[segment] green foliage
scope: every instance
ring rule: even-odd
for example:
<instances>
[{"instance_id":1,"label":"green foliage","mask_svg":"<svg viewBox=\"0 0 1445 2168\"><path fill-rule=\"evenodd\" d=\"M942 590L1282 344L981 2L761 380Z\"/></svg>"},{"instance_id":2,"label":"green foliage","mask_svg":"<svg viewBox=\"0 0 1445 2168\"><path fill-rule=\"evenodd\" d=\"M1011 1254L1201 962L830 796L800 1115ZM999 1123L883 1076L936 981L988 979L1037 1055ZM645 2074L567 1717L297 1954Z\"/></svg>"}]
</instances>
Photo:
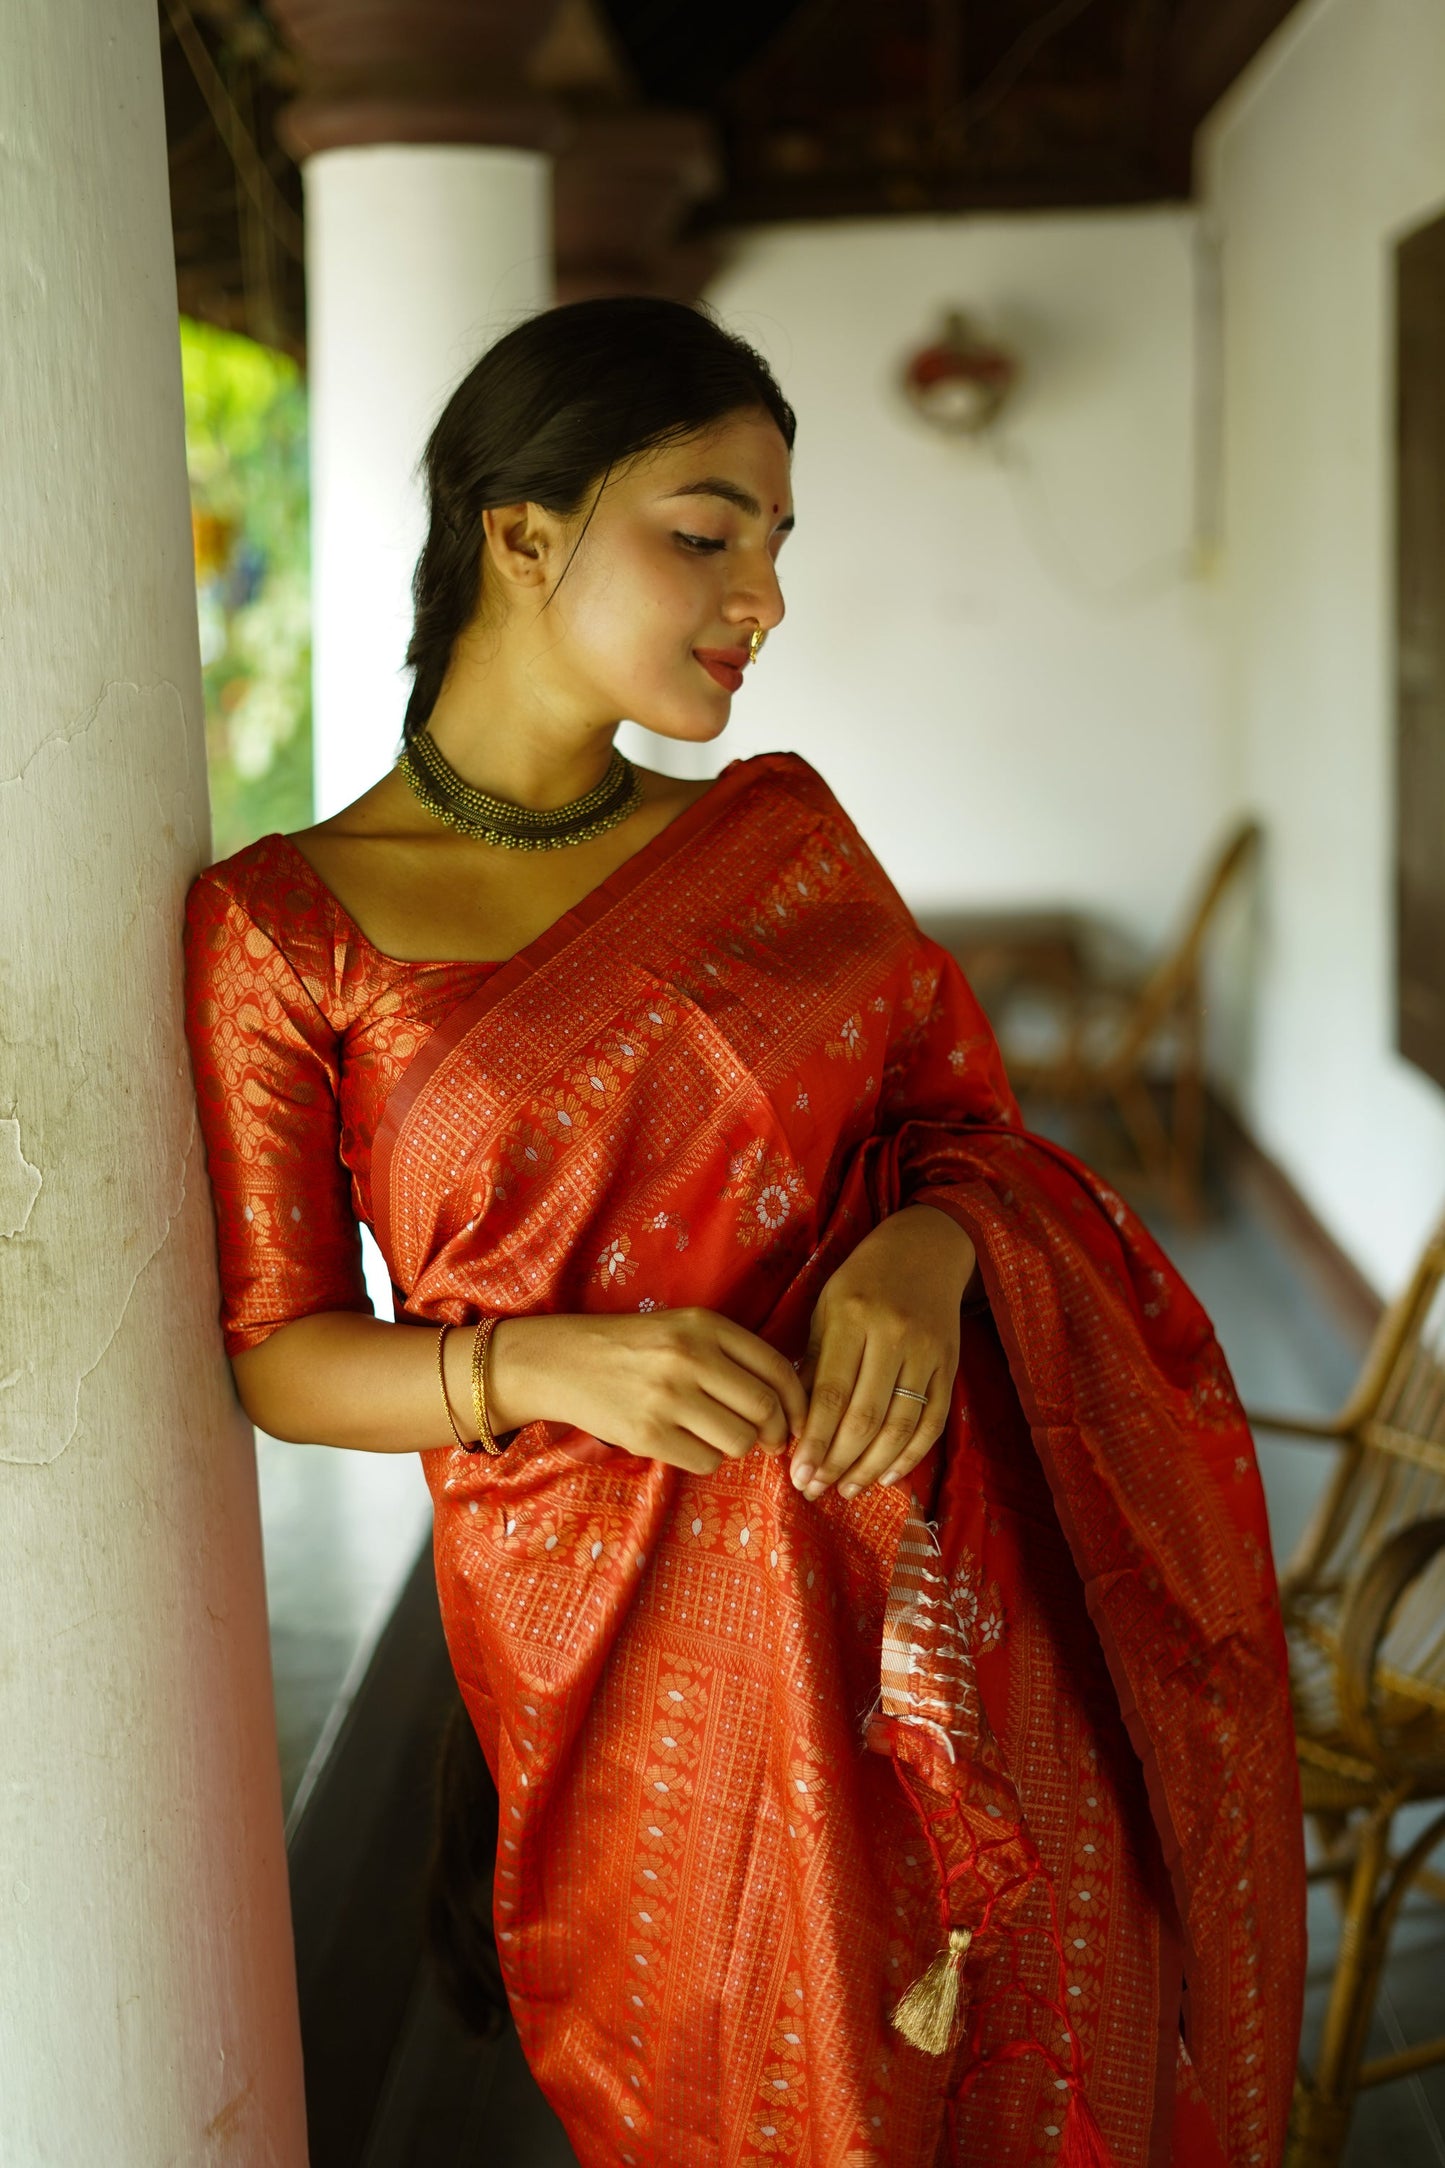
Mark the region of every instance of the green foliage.
<instances>
[{"instance_id":1,"label":"green foliage","mask_svg":"<svg viewBox=\"0 0 1445 2168\"><path fill-rule=\"evenodd\" d=\"M311 689L306 391L300 371L289 358L232 333L182 317L181 343L214 840L216 856L225 856L265 832L305 827L312 817Z\"/></svg>"}]
</instances>

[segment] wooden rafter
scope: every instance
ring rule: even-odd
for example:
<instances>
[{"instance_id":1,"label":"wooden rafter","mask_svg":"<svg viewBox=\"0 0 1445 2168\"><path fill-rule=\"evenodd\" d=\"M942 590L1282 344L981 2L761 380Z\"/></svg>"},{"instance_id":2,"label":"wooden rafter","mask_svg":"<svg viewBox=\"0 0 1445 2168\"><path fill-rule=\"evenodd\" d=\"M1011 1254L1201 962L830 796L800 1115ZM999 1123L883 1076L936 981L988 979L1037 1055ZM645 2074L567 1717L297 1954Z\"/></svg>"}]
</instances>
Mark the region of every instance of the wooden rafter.
<instances>
[{"instance_id":1,"label":"wooden rafter","mask_svg":"<svg viewBox=\"0 0 1445 2168\"><path fill-rule=\"evenodd\" d=\"M693 113L722 146L716 187L702 200L693 186L677 192L676 223L652 278L658 290L675 290L708 261L708 230L776 220L1127 204L1183 198L1190 192L1192 140L1199 121L1290 11L1293 0L735 0L724 36L702 31L691 0L574 0L592 10L644 107ZM300 174L284 147L281 115L305 86L304 65L287 47L268 0L158 0L179 283L184 305L304 352ZM572 265L567 290L586 290L587 270ZM626 275L645 285L649 267L637 262ZM346 0L331 0L330 15L344 21Z\"/></svg>"}]
</instances>

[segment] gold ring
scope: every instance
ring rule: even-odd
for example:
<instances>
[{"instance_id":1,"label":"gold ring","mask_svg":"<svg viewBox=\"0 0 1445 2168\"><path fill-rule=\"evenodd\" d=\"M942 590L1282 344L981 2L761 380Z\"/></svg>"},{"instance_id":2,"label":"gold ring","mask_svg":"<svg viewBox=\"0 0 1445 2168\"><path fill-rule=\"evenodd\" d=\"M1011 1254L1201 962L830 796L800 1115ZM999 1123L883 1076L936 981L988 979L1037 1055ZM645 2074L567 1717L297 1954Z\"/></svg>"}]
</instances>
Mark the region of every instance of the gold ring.
<instances>
[{"instance_id":1,"label":"gold ring","mask_svg":"<svg viewBox=\"0 0 1445 2168\"><path fill-rule=\"evenodd\" d=\"M767 637L766 629L758 626L752 633L749 643L749 661L756 664L759 652Z\"/></svg>"}]
</instances>

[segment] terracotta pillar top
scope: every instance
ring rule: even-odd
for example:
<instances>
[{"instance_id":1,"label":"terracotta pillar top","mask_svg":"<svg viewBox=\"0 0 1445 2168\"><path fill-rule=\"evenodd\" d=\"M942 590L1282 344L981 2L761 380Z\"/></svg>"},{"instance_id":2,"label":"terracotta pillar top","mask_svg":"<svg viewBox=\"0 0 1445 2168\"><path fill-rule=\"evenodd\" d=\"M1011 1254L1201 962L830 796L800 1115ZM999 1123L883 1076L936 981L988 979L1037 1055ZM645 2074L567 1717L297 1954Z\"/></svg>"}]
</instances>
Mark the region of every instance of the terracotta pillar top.
<instances>
[{"instance_id":1,"label":"terracotta pillar top","mask_svg":"<svg viewBox=\"0 0 1445 2168\"><path fill-rule=\"evenodd\" d=\"M715 126L703 116L641 106L627 66L594 0L265 0L299 68L299 96L278 116L277 136L297 162L329 149L385 144L518 146L553 154L558 299L627 291L696 295L713 266L711 243L677 239L694 209L722 184Z\"/></svg>"},{"instance_id":2,"label":"terracotta pillar top","mask_svg":"<svg viewBox=\"0 0 1445 2168\"><path fill-rule=\"evenodd\" d=\"M549 29L560 0L361 0L269 0L269 10L303 71L301 94L279 116L278 133L287 152L299 161L324 150L381 143L488 144L554 149L566 136L566 114L528 80L527 63Z\"/></svg>"}]
</instances>

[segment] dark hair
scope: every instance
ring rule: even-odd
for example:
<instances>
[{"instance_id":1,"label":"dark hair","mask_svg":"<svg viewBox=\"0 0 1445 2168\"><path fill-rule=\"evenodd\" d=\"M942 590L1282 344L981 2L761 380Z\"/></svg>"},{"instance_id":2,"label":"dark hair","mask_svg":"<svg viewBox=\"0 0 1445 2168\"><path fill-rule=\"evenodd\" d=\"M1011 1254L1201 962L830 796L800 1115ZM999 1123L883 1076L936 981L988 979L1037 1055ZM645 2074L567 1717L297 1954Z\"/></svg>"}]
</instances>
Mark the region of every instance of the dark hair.
<instances>
[{"instance_id":1,"label":"dark hair","mask_svg":"<svg viewBox=\"0 0 1445 2168\"><path fill-rule=\"evenodd\" d=\"M659 298L625 296L575 302L524 320L488 350L456 388L430 434L423 459L429 506L429 531L413 576L414 626L405 657L415 676L402 729L408 740L425 725L441 689L456 638L476 612L481 580L484 510L527 500L561 516L577 512L591 490L631 457L751 408L770 415L791 451L796 419L762 356L699 308Z\"/></svg>"}]
</instances>

